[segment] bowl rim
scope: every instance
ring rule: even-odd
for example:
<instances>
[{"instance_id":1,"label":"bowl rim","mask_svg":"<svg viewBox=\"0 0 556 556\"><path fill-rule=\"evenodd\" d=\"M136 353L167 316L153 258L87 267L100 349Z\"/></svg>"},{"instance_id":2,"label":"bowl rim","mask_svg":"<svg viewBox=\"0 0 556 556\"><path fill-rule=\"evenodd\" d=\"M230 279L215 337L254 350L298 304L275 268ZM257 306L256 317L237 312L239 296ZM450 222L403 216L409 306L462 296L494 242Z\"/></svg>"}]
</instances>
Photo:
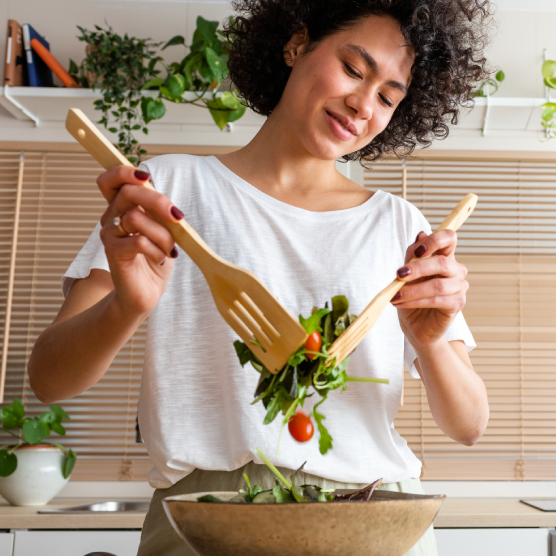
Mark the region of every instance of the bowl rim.
<instances>
[{"instance_id":1,"label":"bowl rim","mask_svg":"<svg viewBox=\"0 0 556 556\"><path fill-rule=\"evenodd\" d=\"M230 499L239 493L235 491L204 491L206 492L190 493L170 496L163 499L163 504L174 502L200 504L223 507L228 506L239 507L278 506L301 505L297 502L284 502L279 504L264 502L254 504L244 503L230 503L229 500L220 504L212 502L201 502L195 499L202 496L211 495L230 496ZM393 491L377 490L373 494L387 494L383 496L377 496L376 499L371 498L370 503L390 503L404 501L445 500L447 495L437 494L432 495L407 493ZM361 504L361 501L343 501L334 505L343 505ZM338 492L345 494L352 492L354 493L358 490L348 489L337 489ZM306 504L310 506L314 504L319 506L323 503L312 503L310 502ZM184 497L197 497L194 499L184 499Z\"/></svg>"}]
</instances>

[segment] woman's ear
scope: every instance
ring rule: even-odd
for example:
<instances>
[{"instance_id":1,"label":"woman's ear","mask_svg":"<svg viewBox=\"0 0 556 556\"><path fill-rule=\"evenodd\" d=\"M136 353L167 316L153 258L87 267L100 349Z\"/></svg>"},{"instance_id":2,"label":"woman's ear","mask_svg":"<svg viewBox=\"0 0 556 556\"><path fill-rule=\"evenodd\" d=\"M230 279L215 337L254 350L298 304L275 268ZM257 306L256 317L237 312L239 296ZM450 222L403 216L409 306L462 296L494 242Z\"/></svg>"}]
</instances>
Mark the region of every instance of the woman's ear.
<instances>
[{"instance_id":1,"label":"woman's ear","mask_svg":"<svg viewBox=\"0 0 556 556\"><path fill-rule=\"evenodd\" d=\"M304 53L308 44L308 34L307 29L304 25L303 29L295 33L290 40L285 46L283 52L285 64L292 68L300 55Z\"/></svg>"}]
</instances>

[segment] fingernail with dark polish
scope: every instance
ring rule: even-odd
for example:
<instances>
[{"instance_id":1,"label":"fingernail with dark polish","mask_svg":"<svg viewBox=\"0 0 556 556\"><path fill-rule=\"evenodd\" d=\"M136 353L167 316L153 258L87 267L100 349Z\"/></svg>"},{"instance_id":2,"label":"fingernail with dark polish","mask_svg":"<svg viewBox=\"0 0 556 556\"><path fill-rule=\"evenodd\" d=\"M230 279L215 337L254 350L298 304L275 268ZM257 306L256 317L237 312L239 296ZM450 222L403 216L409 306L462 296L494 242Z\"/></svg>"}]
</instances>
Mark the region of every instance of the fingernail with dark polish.
<instances>
[{"instance_id":1,"label":"fingernail with dark polish","mask_svg":"<svg viewBox=\"0 0 556 556\"><path fill-rule=\"evenodd\" d=\"M398 300L402 297L402 293L401 292L397 292L399 293L396 293L394 297L393 297L391 301L394 302Z\"/></svg>"},{"instance_id":2,"label":"fingernail with dark polish","mask_svg":"<svg viewBox=\"0 0 556 556\"><path fill-rule=\"evenodd\" d=\"M420 231L417 235L414 243L417 243L419 239L420 233L423 233L421 232Z\"/></svg>"},{"instance_id":3,"label":"fingernail with dark polish","mask_svg":"<svg viewBox=\"0 0 556 556\"><path fill-rule=\"evenodd\" d=\"M172 215L176 220L180 220L184 218L184 214L181 210L174 206L172 206L170 210L170 211Z\"/></svg>"},{"instance_id":4,"label":"fingernail with dark polish","mask_svg":"<svg viewBox=\"0 0 556 556\"><path fill-rule=\"evenodd\" d=\"M407 267L401 267L397 272L398 276L401 278L403 278L411 274L411 268Z\"/></svg>"},{"instance_id":5,"label":"fingernail with dark polish","mask_svg":"<svg viewBox=\"0 0 556 556\"><path fill-rule=\"evenodd\" d=\"M134 176L138 179L144 181L148 180L150 178L150 174L148 172L138 169L136 171L135 169Z\"/></svg>"},{"instance_id":6,"label":"fingernail with dark polish","mask_svg":"<svg viewBox=\"0 0 556 556\"><path fill-rule=\"evenodd\" d=\"M422 245L420 245L420 246L416 248L414 252L414 256L418 258L424 255L424 254L426 250L426 246Z\"/></svg>"},{"instance_id":7,"label":"fingernail with dark polish","mask_svg":"<svg viewBox=\"0 0 556 556\"><path fill-rule=\"evenodd\" d=\"M174 259L178 257L178 251L176 247L174 246L170 253L170 256Z\"/></svg>"}]
</instances>

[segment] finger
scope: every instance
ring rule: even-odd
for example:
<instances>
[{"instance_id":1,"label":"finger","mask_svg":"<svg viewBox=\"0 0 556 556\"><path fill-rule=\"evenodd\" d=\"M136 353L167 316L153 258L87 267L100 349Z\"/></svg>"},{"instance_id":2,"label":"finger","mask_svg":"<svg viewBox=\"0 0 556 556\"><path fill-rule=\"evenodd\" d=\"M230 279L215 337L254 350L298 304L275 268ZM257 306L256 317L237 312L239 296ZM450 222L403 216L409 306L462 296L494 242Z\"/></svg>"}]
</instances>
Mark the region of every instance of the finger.
<instances>
[{"instance_id":1,"label":"finger","mask_svg":"<svg viewBox=\"0 0 556 556\"><path fill-rule=\"evenodd\" d=\"M142 170L129 166L122 165L113 168L100 175L97 179L97 184L101 192L108 202L111 202L117 194L119 190L124 184L141 185L150 180L150 174Z\"/></svg>"},{"instance_id":2,"label":"finger","mask_svg":"<svg viewBox=\"0 0 556 556\"><path fill-rule=\"evenodd\" d=\"M436 253L442 254L448 256L452 255L455 251L457 243L457 236L455 232L451 230L443 230L428 235L420 233L418 242L415 245L413 252L414 257L419 258L427 257Z\"/></svg>"},{"instance_id":3,"label":"finger","mask_svg":"<svg viewBox=\"0 0 556 556\"><path fill-rule=\"evenodd\" d=\"M419 245L421 240L428 236L424 233L426 232L420 231L417 235L414 243L407 248L406 254L404 263L408 263L410 260L414 258L414 251L418 246Z\"/></svg>"},{"instance_id":4,"label":"finger","mask_svg":"<svg viewBox=\"0 0 556 556\"><path fill-rule=\"evenodd\" d=\"M397 278L405 282L409 282L423 278L439 275L445 277L449 277L458 276L465 277L464 266L459 263L454 259L443 255L438 255L427 259L419 259L408 263L397 271Z\"/></svg>"},{"instance_id":5,"label":"finger","mask_svg":"<svg viewBox=\"0 0 556 556\"><path fill-rule=\"evenodd\" d=\"M174 259L179 255L172 234L165 228L150 218L141 210L136 209L124 214L120 219L120 226L129 234L140 234L146 237L168 256ZM114 225L115 235L121 236L120 229Z\"/></svg>"},{"instance_id":6,"label":"finger","mask_svg":"<svg viewBox=\"0 0 556 556\"><path fill-rule=\"evenodd\" d=\"M121 187L118 193L101 219L102 225L117 216L120 216L135 209L139 206L156 214L163 219L173 223L182 220L184 216L183 212L173 205L173 203L165 196L153 190L128 184Z\"/></svg>"},{"instance_id":7,"label":"finger","mask_svg":"<svg viewBox=\"0 0 556 556\"><path fill-rule=\"evenodd\" d=\"M458 277L459 278L435 278L414 284L410 283L403 287L392 299L392 303L396 305L403 303L436 297L443 297L455 295L461 292L466 292L469 288L468 282Z\"/></svg>"},{"instance_id":8,"label":"finger","mask_svg":"<svg viewBox=\"0 0 556 556\"><path fill-rule=\"evenodd\" d=\"M394 303L394 306L399 309L434 309L444 311L450 313L456 313L462 310L465 305L466 299L465 293L461 292L451 296L437 296L405 302Z\"/></svg>"},{"instance_id":9,"label":"finger","mask_svg":"<svg viewBox=\"0 0 556 556\"><path fill-rule=\"evenodd\" d=\"M163 265L167 259L167 254L145 236L141 235L136 235L123 238L114 238L109 252L111 256L109 258L115 261L128 261L132 260L140 254L144 255L147 260L154 267Z\"/></svg>"}]
</instances>

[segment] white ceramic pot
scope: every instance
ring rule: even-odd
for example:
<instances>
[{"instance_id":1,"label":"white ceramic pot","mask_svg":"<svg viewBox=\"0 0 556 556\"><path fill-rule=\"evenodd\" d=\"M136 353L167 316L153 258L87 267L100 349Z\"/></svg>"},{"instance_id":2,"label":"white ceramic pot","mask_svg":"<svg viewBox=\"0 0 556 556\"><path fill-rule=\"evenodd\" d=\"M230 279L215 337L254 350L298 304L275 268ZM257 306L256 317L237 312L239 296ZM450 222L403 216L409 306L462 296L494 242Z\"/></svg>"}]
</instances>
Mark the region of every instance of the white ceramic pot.
<instances>
[{"instance_id":1,"label":"white ceramic pot","mask_svg":"<svg viewBox=\"0 0 556 556\"><path fill-rule=\"evenodd\" d=\"M6 499L10 504L17 506L38 506L47 504L51 499L55 497L70 479L64 479L62 473L62 466L65 456L60 449L47 445L24 446L15 452L18 461L16 470L9 477L0 477L0 495Z\"/></svg>"}]
</instances>

